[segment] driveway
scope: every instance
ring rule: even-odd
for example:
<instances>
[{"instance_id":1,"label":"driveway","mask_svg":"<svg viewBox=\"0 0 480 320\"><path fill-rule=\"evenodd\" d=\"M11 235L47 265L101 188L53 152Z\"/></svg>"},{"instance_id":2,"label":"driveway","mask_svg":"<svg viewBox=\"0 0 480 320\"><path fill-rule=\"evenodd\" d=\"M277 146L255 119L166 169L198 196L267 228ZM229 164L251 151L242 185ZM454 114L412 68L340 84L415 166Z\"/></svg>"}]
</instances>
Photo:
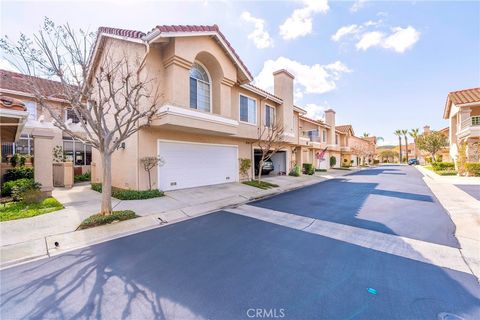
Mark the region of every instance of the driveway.
<instances>
[{"instance_id":1,"label":"driveway","mask_svg":"<svg viewBox=\"0 0 480 320\"><path fill-rule=\"evenodd\" d=\"M458 253L457 248L430 243L431 232L422 234L418 255L406 259L400 251L373 245L358 245L316 233L324 223L345 227L348 233L354 233L355 227L318 219L319 226L310 231L316 225L298 226L298 222L310 219L301 205L298 213L284 213L291 207L287 195L294 194L297 202L313 201L311 189L325 191L329 181L307 188L305 199L296 191L254 203L250 209L272 210L258 207L276 201L280 203L282 225L226 211L218 212L4 270L0 271L0 315L2 319L70 319L249 319L276 315L288 319L434 319L447 314L455 314L466 319L480 319L480 286L473 276L453 262L451 268L439 267L434 259L421 259L422 246L437 246L440 255ZM337 208L351 196L358 207L345 205L343 210L357 209L349 215L354 217L380 190L405 193L401 184L411 182L410 193L432 197L432 201L417 201L437 205L431 194L423 193L414 171L406 167L381 167L350 176L338 180L338 185L359 184L360 190L346 186L336 199L322 205L327 211L344 212ZM390 219L380 220L384 215L373 216L388 229L397 228L396 233L402 231L398 222L412 210L417 213L414 203L398 212L397 220L384 205ZM376 231L368 225L363 230L377 240L381 235L405 242L400 249L411 250L408 240L390 232ZM429 212L431 218L440 217L435 223L439 233L450 232L449 227L442 226L444 211ZM366 188L371 193L365 194L364 184L377 184L380 188ZM408 197L394 197L405 202L414 201ZM407 180L394 182L400 175ZM312 204L317 217L321 216ZM395 203L394 209L403 207Z\"/></svg>"},{"instance_id":2,"label":"driveway","mask_svg":"<svg viewBox=\"0 0 480 320\"><path fill-rule=\"evenodd\" d=\"M458 241L454 236L455 226L445 210L422 179L423 175L413 167L403 166L382 166L375 168L356 172L339 179L335 179L253 203L252 205L270 209L358 227L454 247L458 247Z\"/></svg>"}]
</instances>

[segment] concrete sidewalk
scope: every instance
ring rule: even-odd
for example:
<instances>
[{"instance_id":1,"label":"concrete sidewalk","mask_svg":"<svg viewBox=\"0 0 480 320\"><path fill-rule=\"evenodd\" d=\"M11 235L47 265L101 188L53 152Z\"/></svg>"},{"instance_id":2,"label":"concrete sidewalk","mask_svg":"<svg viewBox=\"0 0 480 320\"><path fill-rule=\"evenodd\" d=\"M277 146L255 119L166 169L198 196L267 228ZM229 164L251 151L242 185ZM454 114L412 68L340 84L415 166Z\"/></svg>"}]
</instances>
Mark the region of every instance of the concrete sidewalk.
<instances>
[{"instance_id":1,"label":"concrete sidewalk","mask_svg":"<svg viewBox=\"0 0 480 320\"><path fill-rule=\"evenodd\" d=\"M427 169L420 166L415 166L424 176L424 181L432 191L449 214L456 227L455 234L461 246L461 253L475 276L480 280L480 201L455 186L456 184L469 185L477 185L480 189L480 178L474 177L448 177L440 176Z\"/></svg>"},{"instance_id":2,"label":"concrete sidewalk","mask_svg":"<svg viewBox=\"0 0 480 320\"><path fill-rule=\"evenodd\" d=\"M0 222L0 237L1 241L0 254L0 266L5 266L32 259L51 255L130 234L157 227L165 221L169 223L180 221L221 209L245 203L257 199L317 183L354 172L355 169L350 171L342 170L331 170L327 172L318 172L312 176L303 175L299 177L282 176L266 177L262 179L280 186L275 188L264 190L238 183L232 183L166 192L164 197L142 200L134 200L124 201L113 199L114 210L133 210L141 217L136 219L80 231L75 231L78 226L84 219L100 211L101 194L91 190L89 184L76 186L71 189L55 189L53 195L64 205L65 209L47 214L25 219ZM55 242L60 243L60 246L55 246Z\"/></svg>"}]
</instances>

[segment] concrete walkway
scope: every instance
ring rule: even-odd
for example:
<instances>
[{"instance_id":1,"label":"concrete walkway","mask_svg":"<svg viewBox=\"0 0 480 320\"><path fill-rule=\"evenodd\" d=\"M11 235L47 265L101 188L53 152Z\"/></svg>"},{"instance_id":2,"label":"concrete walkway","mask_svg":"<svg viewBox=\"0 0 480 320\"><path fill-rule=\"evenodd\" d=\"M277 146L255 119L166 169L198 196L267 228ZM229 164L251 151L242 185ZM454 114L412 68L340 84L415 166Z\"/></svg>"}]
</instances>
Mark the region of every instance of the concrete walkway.
<instances>
[{"instance_id":1,"label":"concrete walkway","mask_svg":"<svg viewBox=\"0 0 480 320\"><path fill-rule=\"evenodd\" d=\"M446 177L440 176L418 165L417 169L424 174L424 181L436 196L442 205L448 212L456 227L455 235L459 241L461 248L461 253L475 276L480 280L480 201L455 186L456 184L469 185L477 185L480 189L480 178L472 177Z\"/></svg>"},{"instance_id":2,"label":"concrete walkway","mask_svg":"<svg viewBox=\"0 0 480 320\"><path fill-rule=\"evenodd\" d=\"M273 195L348 174L354 171L332 170L328 172L317 173L313 176L303 175L299 177L282 176L266 177L262 179L280 186L275 188L264 190L238 183L232 183L166 192L164 197L142 200L134 200L124 201L113 199L114 210L134 210L141 218L110 225L79 231L75 231L78 226L84 219L100 211L101 194L91 190L89 184L84 184L68 189L58 188L54 190L53 195L64 205L66 209L30 218L8 221L0 223L0 266L11 265L15 263L62 252L99 242L156 227L166 221L170 223L187 219L220 209L245 203L249 201ZM54 246L55 242L62 243L61 247Z\"/></svg>"}]
</instances>

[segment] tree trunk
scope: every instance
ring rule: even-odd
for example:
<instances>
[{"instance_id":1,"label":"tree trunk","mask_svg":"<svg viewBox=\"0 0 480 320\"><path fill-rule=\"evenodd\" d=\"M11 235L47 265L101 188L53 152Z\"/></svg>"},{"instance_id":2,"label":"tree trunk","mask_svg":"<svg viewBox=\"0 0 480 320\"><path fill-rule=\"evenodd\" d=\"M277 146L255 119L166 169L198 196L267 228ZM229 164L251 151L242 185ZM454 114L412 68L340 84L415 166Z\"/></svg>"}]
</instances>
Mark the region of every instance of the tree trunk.
<instances>
[{"instance_id":1,"label":"tree trunk","mask_svg":"<svg viewBox=\"0 0 480 320\"><path fill-rule=\"evenodd\" d=\"M259 163L259 169L257 179L258 182L262 181L261 180L262 170L264 165L264 161L262 160L260 160Z\"/></svg>"},{"instance_id":2,"label":"tree trunk","mask_svg":"<svg viewBox=\"0 0 480 320\"><path fill-rule=\"evenodd\" d=\"M112 193L111 190L112 186L111 165L111 155L107 152L103 151L101 152L102 164L103 173L102 188L102 194L101 215L110 215L112 212L112 204L111 197Z\"/></svg>"},{"instance_id":3,"label":"tree trunk","mask_svg":"<svg viewBox=\"0 0 480 320\"><path fill-rule=\"evenodd\" d=\"M408 140L407 136L404 136L406 149L406 162L408 162Z\"/></svg>"},{"instance_id":4,"label":"tree trunk","mask_svg":"<svg viewBox=\"0 0 480 320\"><path fill-rule=\"evenodd\" d=\"M402 151L401 146L402 146L401 142L401 138L399 135L399 163L402 163Z\"/></svg>"},{"instance_id":5,"label":"tree trunk","mask_svg":"<svg viewBox=\"0 0 480 320\"><path fill-rule=\"evenodd\" d=\"M148 172L149 186L149 190L151 190L151 169L149 169Z\"/></svg>"}]
</instances>

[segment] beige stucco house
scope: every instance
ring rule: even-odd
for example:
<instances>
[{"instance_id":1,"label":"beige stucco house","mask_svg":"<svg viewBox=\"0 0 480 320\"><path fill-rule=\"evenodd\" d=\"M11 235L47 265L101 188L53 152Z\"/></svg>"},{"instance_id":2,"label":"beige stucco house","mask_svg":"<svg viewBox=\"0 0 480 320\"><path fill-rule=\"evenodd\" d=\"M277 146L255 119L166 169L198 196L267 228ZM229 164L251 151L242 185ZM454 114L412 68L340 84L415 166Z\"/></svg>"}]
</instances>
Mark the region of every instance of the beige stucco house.
<instances>
[{"instance_id":1,"label":"beige stucco house","mask_svg":"<svg viewBox=\"0 0 480 320\"><path fill-rule=\"evenodd\" d=\"M465 143L466 149L467 161L472 162L476 162L480 161L480 156L479 152L480 146L480 87L467 89L451 92L448 94L444 108L443 118L449 120L449 130L448 135L450 147L450 156L456 161L460 144Z\"/></svg>"},{"instance_id":2,"label":"beige stucco house","mask_svg":"<svg viewBox=\"0 0 480 320\"><path fill-rule=\"evenodd\" d=\"M210 26L158 26L147 33L137 31L100 27L93 58L92 72L95 72L95 61L102 60L102 51L98 49L105 46L140 56L145 55L145 69L161 95L160 108L157 116L149 127L143 128L127 140L122 148L112 155L113 185L117 187L142 190L148 188L148 176L140 162L143 157L159 155L164 161L164 165L157 168L153 174L154 187L164 190L172 190L197 186L239 181L239 158L251 159L252 165L249 177L253 177L256 151L255 143L261 129L278 120L285 129L284 138L287 143L283 149L272 157L275 169L274 174L287 174L294 164L312 163L317 168L329 168L328 156L338 156L337 166L341 165L341 153L346 150L348 143L345 132L336 130L334 110L327 110L324 122L306 118L304 109L293 105L294 76L286 70L279 70L273 73L274 85L273 93L267 92L252 85L252 75L216 25ZM92 171L92 182L101 182L101 161L97 152L93 152ZM322 162L319 154L328 147L328 154L324 153Z\"/></svg>"}]
</instances>

